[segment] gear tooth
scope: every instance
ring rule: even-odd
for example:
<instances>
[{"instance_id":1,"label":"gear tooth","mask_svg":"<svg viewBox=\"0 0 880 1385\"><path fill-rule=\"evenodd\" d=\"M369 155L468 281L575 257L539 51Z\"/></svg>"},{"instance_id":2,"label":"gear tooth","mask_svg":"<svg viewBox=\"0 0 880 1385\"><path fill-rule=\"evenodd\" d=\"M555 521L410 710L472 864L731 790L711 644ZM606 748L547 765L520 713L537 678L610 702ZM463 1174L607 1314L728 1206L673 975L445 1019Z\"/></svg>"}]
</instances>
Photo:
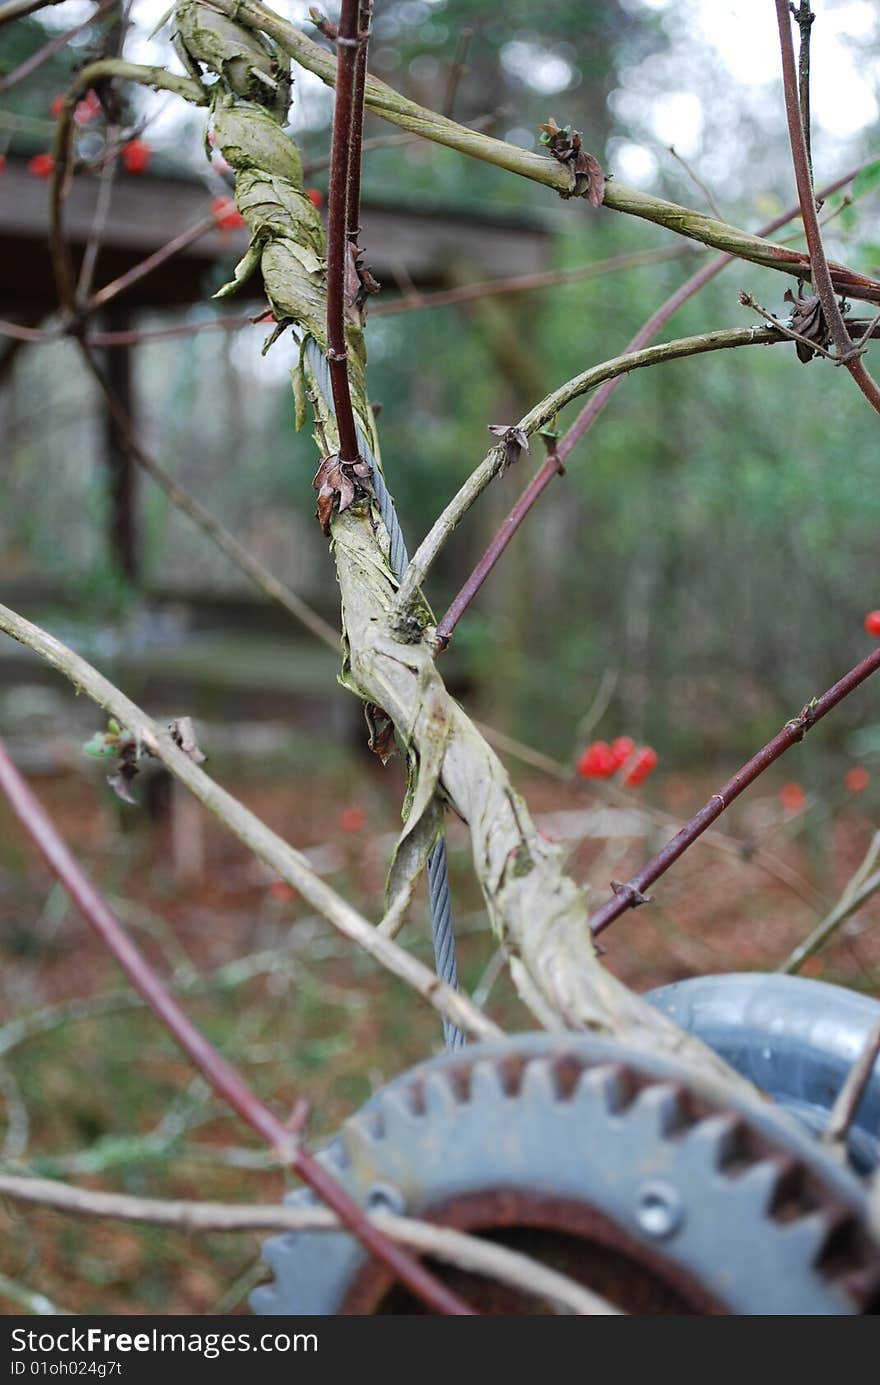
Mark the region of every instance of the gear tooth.
<instances>
[{"instance_id":1,"label":"gear tooth","mask_svg":"<svg viewBox=\"0 0 880 1385\"><path fill-rule=\"evenodd\" d=\"M342 1139L336 1138L320 1154L320 1160L327 1168L336 1173L345 1173L350 1167L350 1159L348 1151ZM317 1203L321 1200L309 1188L308 1192L309 1201Z\"/></svg>"},{"instance_id":2,"label":"gear tooth","mask_svg":"<svg viewBox=\"0 0 880 1385\"><path fill-rule=\"evenodd\" d=\"M457 1112L459 1104L455 1091L443 1072L434 1072L427 1076L424 1085L424 1103L426 1116L429 1121L439 1120L447 1122L453 1119Z\"/></svg>"},{"instance_id":3,"label":"gear tooth","mask_svg":"<svg viewBox=\"0 0 880 1385\"><path fill-rule=\"evenodd\" d=\"M792 1258L803 1264L814 1265L819 1261L829 1241L835 1233L837 1228L825 1209L817 1209L800 1218L780 1227L780 1233L783 1238L786 1249Z\"/></svg>"},{"instance_id":4,"label":"gear tooth","mask_svg":"<svg viewBox=\"0 0 880 1385\"><path fill-rule=\"evenodd\" d=\"M766 1159L753 1165L745 1171L730 1179L730 1188L744 1214L748 1215L752 1214L769 1218L773 1203L776 1198L784 1173L778 1162L771 1159ZM744 1212L747 1205L750 1211Z\"/></svg>"},{"instance_id":5,"label":"gear tooth","mask_svg":"<svg viewBox=\"0 0 880 1385\"><path fill-rule=\"evenodd\" d=\"M696 1124L687 1136L686 1143L687 1156L700 1170L725 1171L742 1153L742 1132L739 1117L731 1113L723 1113L708 1117Z\"/></svg>"},{"instance_id":6,"label":"gear tooth","mask_svg":"<svg viewBox=\"0 0 880 1385\"><path fill-rule=\"evenodd\" d=\"M283 1235L276 1236L266 1241L262 1247L262 1257L265 1262L276 1278L281 1276L285 1261L295 1244L295 1233L288 1233Z\"/></svg>"},{"instance_id":7,"label":"gear tooth","mask_svg":"<svg viewBox=\"0 0 880 1385\"><path fill-rule=\"evenodd\" d=\"M353 1157L352 1146L375 1146L383 1140L385 1135L385 1126L381 1111L377 1106L372 1106L355 1115L345 1122L342 1133L345 1146L343 1168L349 1167Z\"/></svg>"},{"instance_id":8,"label":"gear tooth","mask_svg":"<svg viewBox=\"0 0 880 1385\"><path fill-rule=\"evenodd\" d=\"M286 1316L281 1296L276 1285L273 1283L259 1286L252 1291L249 1297L249 1301L253 1314L261 1316Z\"/></svg>"},{"instance_id":9,"label":"gear tooth","mask_svg":"<svg viewBox=\"0 0 880 1385\"><path fill-rule=\"evenodd\" d=\"M392 1143L401 1139L406 1139L412 1130L424 1121L424 1114L417 1111L410 1094L406 1089L391 1088L382 1094L379 1101L386 1136Z\"/></svg>"},{"instance_id":10,"label":"gear tooth","mask_svg":"<svg viewBox=\"0 0 880 1385\"><path fill-rule=\"evenodd\" d=\"M472 1068L471 1084L472 1100L481 1105L485 1104L487 1108L497 1107L505 1101L504 1077L492 1060L481 1060Z\"/></svg>"},{"instance_id":11,"label":"gear tooth","mask_svg":"<svg viewBox=\"0 0 880 1385\"><path fill-rule=\"evenodd\" d=\"M657 1083L645 1087L638 1095L627 1117L628 1121L637 1123L646 1143L666 1138L682 1129L687 1122L681 1088L671 1083Z\"/></svg>"},{"instance_id":12,"label":"gear tooth","mask_svg":"<svg viewBox=\"0 0 880 1385\"><path fill-rule=\"evenodd\" d=\"M603 1112L614 1115L624 1110L632 1098L632 1091L623 1065L609 1063L586 1070L578 1085L576 1096L578 1104L599 1106Z\"/></svg>"},{"instance_id":13,"label":"gear tooth","mask_svg":"<svg viewBox=\"0 0 880 1385\"><path fill-rule=\"evenodd\" d=\"M569 1094L564 1095L560 1091L553 1066L549 1062L534 1060L526 1066L523 1076L521 1091L523 1101L529 1104L533 1102L543 1105L556 1104L568 1099Z\"/></svg>"}]
</instances>

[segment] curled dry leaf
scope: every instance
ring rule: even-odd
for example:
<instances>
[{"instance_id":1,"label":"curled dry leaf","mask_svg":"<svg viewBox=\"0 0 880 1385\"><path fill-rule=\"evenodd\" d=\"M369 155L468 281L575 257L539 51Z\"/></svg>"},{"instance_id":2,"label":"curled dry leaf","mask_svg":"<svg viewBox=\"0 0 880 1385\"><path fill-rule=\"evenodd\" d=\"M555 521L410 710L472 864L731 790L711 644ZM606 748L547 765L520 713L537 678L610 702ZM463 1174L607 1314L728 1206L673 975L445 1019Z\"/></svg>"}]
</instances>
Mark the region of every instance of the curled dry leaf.
<instances>
[{"instance_id":1,"label":"curled dry leaf","mask_svg":"<svg viewBox=\"0 0 880 1385\"><path fill-rule=\"evenodd\" d=\"M196 764L204 763L207 757L198 745L195 734L193 721L191 717L187 716L174 719L169 724L169 731L176 745Z\"/></svg>"},{"instance_id":2,"label":"curled dry leaf","mask_svg":"<svg viewBox=\"0 0 880 1385\"><path fill-rule=\"evenodd\" d=\"M370 475L370 465L361 458L352 463L343 462L335 452L323 459L313 480L313 488L318 492L317 513L324 535L330 537L330 522L336 501L340 514L351 506L357 496L367 494Z\"/></svg>"},{"instance_id":3,"label":"curled dry leaf","mask_svg":"<svg viewBox=\"0 0 880 1385\"><path fill-rule=\"evenodd\" d=\"M500 439L505 449L505 466L511 465L518 461L522 452L530 450L529 438L522 428L516 425L489 425L488 430Z\"/></svg>"},{"instance_id":4,"label":"curled dry leaf","mask_svg":"<svg viewBox=\"0 0 880 1385\"><path fill-rule=\"evenodd\" d=\"M604 201L605 185L605 175L600 165L593 155L583 149L581 134L569 125L560 127L552 116L546 123L539 126L541 141L553 156L568 169L570 180L569 190L560 194L563 198L586 197L593 206L598 207Z\"/></svg>"},{"instance_id":5,"label":"curled dry leaf","mask_svg":"<svg viewBox=\"0 0 880 1385\"><path fill-rule=\"evenodd\" d=\"M818 295L803 296L800 291L796 297L789 288L784 295L784 300L791 303L793 307L790 324L792 329L822 347L826 349L830 341L830 335ZM803 342L796 342L797 358L806 363L816 355Z\"/></svg>"},{"instance_id":6,"label":"curled dry leaf","mask_svg":"<svg viewBox=\"0 0 880 1385\"><path fill-rule=\"evenodd\" d=\"M346 299L360 314L369 296L380 291L381 286L364 262L364 251L353 241L348 247L348 254L346 262Z\"/></svg>"},{"instance_id":7,"label":"curled dry leaf","mask_svg":"<svg viewBox=\"0 0 880 1385\"><path fill-rule=\"evenodd\" d=\"M394 725L388 715L382 708L371 702L364 702L364 713L369 733L368 744L371 751L378 756L384 765L396 752Z\"/></svg>"}]
</instances>

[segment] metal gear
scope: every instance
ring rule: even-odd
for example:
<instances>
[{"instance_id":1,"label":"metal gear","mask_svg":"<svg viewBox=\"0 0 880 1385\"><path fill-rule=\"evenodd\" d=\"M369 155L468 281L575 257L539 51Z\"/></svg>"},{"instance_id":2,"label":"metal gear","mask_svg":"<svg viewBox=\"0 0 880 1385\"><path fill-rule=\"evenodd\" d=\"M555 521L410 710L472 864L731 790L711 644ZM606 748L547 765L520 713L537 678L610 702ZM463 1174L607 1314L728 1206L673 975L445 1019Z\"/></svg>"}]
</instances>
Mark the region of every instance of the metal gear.
<instances>
[{"instance_id":1,"label":"metal gear","mask_svg":"<svg viewBox=\"0 0 880 1385\"><path fill-rule=\"evenodd\" d=\"M865 1192L861 1182L782 1112L726 1100L682 1066L629 1051L614 1042L587 1035L531 1034L474 1046L427 1061L389 1084L346 1124L320 1157L361 1204L419 1216L498 1240L533 1255L594 1289L627 1313L846 1315L877 1311L880 1304L880 1249L865 1230ZM255 1313L280 1315L417 1313L423 1311L346 1232L302 1232L272 1238L263 1251L276 1277L251 1296ZM509 1315L552 1312L549 1305L470 1275L439 1266L434 1269L483 1312ZM308 1206L314 1195L299 1190L287 1201Z\"/></svg>"},{"instance_id":2,"label":"metal gear","mask_svg":"<svg viewBox=\"0 0 880 1385\"><path fill-rule=\"evenodd\" d=\"M730 1065L794 1115L816 1136L825 1129L833 1103L880 1017L880 1001L836 985L791 975L758 973L739 973L690 978L649 992L643 998L686 1031L700 1038ZM854 1170L867 1175L880 1165L880 1059L865 1088L849 1132L848 1155Z\"/></svg>"}]
</instances>

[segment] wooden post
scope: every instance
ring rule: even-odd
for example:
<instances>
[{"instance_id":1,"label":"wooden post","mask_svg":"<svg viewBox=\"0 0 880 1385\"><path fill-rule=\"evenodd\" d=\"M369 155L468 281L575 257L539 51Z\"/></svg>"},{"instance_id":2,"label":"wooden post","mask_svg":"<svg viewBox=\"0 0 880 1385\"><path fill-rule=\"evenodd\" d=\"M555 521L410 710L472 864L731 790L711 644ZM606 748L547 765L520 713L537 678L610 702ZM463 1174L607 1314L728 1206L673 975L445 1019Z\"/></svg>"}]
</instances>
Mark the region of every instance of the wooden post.
<instances>
[{"instance_id":1,"label":"wooden post","mask_svg":"<svg viewBox=\"0 0 880 1385\"><path fill-rule=\"evenodd\" d=\"M137 469L125 446L123 439L108 407L103 403L104 457L107 471L108 507L107 537L109 550L118 572L131 583L136 583L139 573L137 519ZM110 388L135 426L133 414L132 361L131 347L127 346L107 347L104 356L104 367ZM127 312L112 314L112 330L124 330L130 325Z\"/></svg>"}]
</instances>

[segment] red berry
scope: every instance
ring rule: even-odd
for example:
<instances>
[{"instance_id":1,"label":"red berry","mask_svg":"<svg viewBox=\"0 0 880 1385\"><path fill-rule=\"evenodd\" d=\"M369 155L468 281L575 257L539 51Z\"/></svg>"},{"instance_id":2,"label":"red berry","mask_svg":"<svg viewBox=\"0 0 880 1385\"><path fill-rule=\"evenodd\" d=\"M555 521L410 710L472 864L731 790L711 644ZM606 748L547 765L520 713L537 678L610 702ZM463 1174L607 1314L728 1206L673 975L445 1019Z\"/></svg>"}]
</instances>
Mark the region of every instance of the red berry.
<instances>
[{"instance_id":1,"label":"red berry","mask_svg":"<svg viewBox=\"0 0 880 1385\"><path fill-rule=\"evenodd\" d=\"M48 153L41 153L34 156L29 160L28 167L28 172L33 176L46 179L51 177L55 166L53 156Z\"/></svg>"},{"instance_id":2,"label":"red berry","mask_svg":"<svg viewBox=\"0 0 880 1385\"><path fill-rule=\"evenodd\" d=\"M0 175L5 170L6 166L6 156L0 153Z\"/></svg>"},{"instance_id":3,"label":"red berry","mask_svg":"<svg viewBox=\"0 0 880 1385\"><path fill-rule=\"evenodd\" d=\"M64 106L65 98L63 94L59 94L52 98L50 105L50 113L53 119L58 119Z\"/></svg>"},{"instance_id":4,"label":"red berry","mask_svg":"<svg viewBox=\"0 0 880 1385\"><path fill-rule=\"evenodd\" d=\"M141 174L146 170L150 162L152 152L150 146L145 142L139 139L134 139L124 146L122 157L124 165L128 172L134 174Z\"/></svg>"},{"instance_id":5,"label":"red berry","mask_svg":"<svg viewBox=\"0 0 880 1385\"><path fill-rule=\"evenodd\" d=\"M870 775L867 769L861 766L857 766L849 770L845 777L846 786L851 792L856 793L864 791L867 787L870 781Z\"/></svg>"},{"instance_id":6,"label":"red berry","mask_svg":"<svg viewBox=\"0 0 880 1385\"><path fill-rule=\"evenodd\" d=\"M880 610L875 610L870 612L865 616L864 627L867 633L876 637L880 637Z\"/></svg>"},{"instance_id":7,"label":"red berry","mask_svg":"<svg viewBox=\"0 0 880 1385\"><path fill-rule=\"evenodd\" d=\"M644 747L639 750L634 763L624 779L626 785L633 787L640 785L654 770L657 766L659 759L656 751L650 747Z\"/></svg>"},{"instance_id":8,"label":"red berry","mask_svg":"<svg viewBox=\"0 0 880 1385\"><path fill-rule=\"evenodd\" d=\"M296 895L296 891L284 881L279 879L271 882L269 886L269 893L277 900L284 902L292 900Z\"/></svg>"},{"instance_id":9,"label":"red berry","mask_svg":"<svg viewBox=\"0 0 880 1385\"><path fill-rule=\"evenodd\" d=\"M609 745L603 741L597 741L590 744L577 761L576 770L581 777L602 779L611 777L615 772L617 765Z\"/></svg>"},{"instance_id":10,"label":"red berry","mask_svg":"<svg viewBox=\"0 0 880 1385\"><path fill-rule=\"evenodd\" d=\"M74 116L75 122L80 125L87 124L101 114L102 109L100 101L96 93L90 89L86 95L75 107Z\"/></svg>"},{"instance_id":11,"label":"red berry","mask_svg":"<svg viewBox=\"0 0 880 1385\"><path fill-rule=\"evenodd\" d=\"M622 767L632 754L635 749L635 742L631 737L623 736L615 739L611 744L610 748L617 768Z\"/></svg>"},{"instance_id":12,"label":"red berry","mask_svg":"<svg viewBox=\"0 0 880 1385\"><path fill-rule=\"evenodd\" d=\"M212 201L211 208L218 225L221 229L231 229L243 227L246 223L244 219L231 200L227 197L219 196Z\"/></svg>"},{"instance_id":13,"label":"red berry","mask_svg":"<svg viewBox=\"0 0 880 1385\"><path fill-rule=\"evenodd\" d=\"M339 816L338 825L343 832L350 833L356 833L362 830L366 822L366 816L362 809L355 806L351 806L344 809Z\"/></svg>"},{"instance_id":14,"label":"red berry","mask_svg":"<svg viewBox=\"0 0 880 1385\"><path fill-rule=\"evenodd\" d=\"M802 785L796 782L790 782L783 785L779 791L779 798L785 810L790 813L796 813L801 811L806 807L807 797Z\"/></svg>"},{"instance_id":15,"label":"red berry","mask_svg":"<svg viewBox=\"0 0 880 1385\"><path fill-rule=\"evenodd\" d=\"M306 189L306 196L315 207L320 209L324 204L325 199L323 193L319 190L314 188Z\"/></svg>"}]
</instances>

